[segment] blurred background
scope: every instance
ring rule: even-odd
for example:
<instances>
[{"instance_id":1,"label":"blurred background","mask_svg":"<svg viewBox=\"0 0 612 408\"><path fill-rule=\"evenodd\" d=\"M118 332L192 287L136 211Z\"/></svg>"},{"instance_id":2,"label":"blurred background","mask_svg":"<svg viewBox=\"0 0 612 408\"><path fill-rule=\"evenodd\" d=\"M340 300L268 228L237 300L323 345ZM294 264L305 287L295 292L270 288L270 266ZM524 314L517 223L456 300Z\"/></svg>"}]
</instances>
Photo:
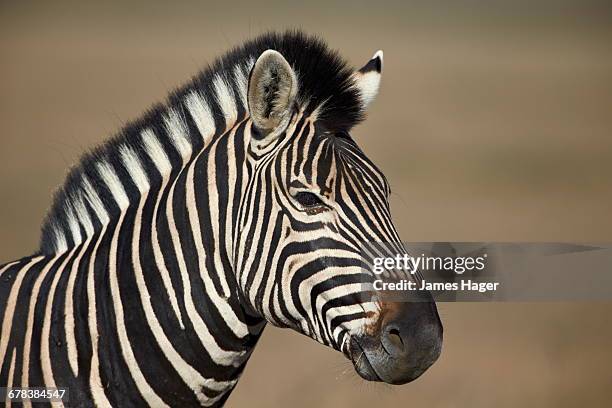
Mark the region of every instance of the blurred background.
<instances>
[{"instance_id":1,"label":"blurred background","mask_svg":"<svg viewBox=\"0 0 612 408\"><path fill-rule=\"evenodd\" d=\"M60 185L67 170L85 150L102 141L230 47L266 30L299 27L322 36L358 68L379 48L385 51L385 69L381 91L367 118L352 134L387 175L393 189L392 210L402 238L407 241L530 241L611 242L612 233L612 10L606 1L416 1L331 3L326 1L257 4L235 0L221 4L198 2L52 2L0 2L0 261L5 262L33 252L37 244L40 225L55 188ZM268 327L227 406L358 407L519 407L606 407L612 397L612 303L450 304L438 305L446 331L442 358L416 382L398 387L362 382L342 355L293 332Z\"/></svg>"}]
</instances>

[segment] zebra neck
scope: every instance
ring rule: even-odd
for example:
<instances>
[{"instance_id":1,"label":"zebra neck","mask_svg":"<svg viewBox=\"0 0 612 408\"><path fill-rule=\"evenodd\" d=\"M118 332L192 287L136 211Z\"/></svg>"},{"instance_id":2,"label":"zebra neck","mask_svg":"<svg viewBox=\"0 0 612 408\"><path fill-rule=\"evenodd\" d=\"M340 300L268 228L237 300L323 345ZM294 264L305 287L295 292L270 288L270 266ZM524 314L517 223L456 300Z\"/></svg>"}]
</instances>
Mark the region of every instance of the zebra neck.
<instances>
[{"instance_id":1,"label":"zebra neck","mask_svg":"<svg viewBox=\"0 0 612 408\"><path fill-rule=\"evenodd\" d=\"M188 369L177 372L173 380L178 384L191 384L199 400L207 405L226 396L236 383L251 353L264 326L264 321L246 311L232 265L232 241L247 175L244 153L246 121L240 121L228 130L220 132L182 162L179 168L166 168L161 150L151 148L151 158L160 175L156 183L148 182L147 173L138 171L137 157L124 154L129 175L139 193L136 203L115 192L114 200L124 206L118 220L110 224L106 234L111 237L109 248L111 269L109 273L116 276L121 302L112 301L116 310L124 310L123 316L136 324L137 314L130 315L128 311L142 310L144 318L139 323L143 331L150 331L162 353L158 355L152 352L148 364L161 366L167 358L175 368L190 365L198 374ZM130 279L133 274L139 296L128 297L121 294L121 281ZM137 344L142 332L136 331L137 337L130 338L130 332L125 330L130 343ZM213 398L197 392L197 388L216 391ZM139 367L131 366L130 371L137 371ZM122 257L112 254L129 254Z\"/></svg>"},{"instance_id":2,"label":"zebra neck","mask_svg":"<svg viewBox=\"0 0 612 408\"><path fill-rule=\"evenodd\" d=\"M140 247L140 260L147 263L148 278L156 282L157 294L149 295L159 303L159 310L172 311L165 314L164 331L175 332L178 328L187 345L202 344L194 350L194 355L202 356L201 373L207 381L212 374L217 378L233 378L226 384L218 387L231 389L250 355L266 322L252 313L243 300L233 267L232 243L236 231L240 204L248 180L245 153L247 121L243 120L213 138L188 160L184 161L180 170L163 177L159 189L144 195L134 214L134 236L139 236L137 244L133 245L132 256L137 252L136 247ZM139 224L151 230L145 233L139 231Z\"/></svg>"},{"instance_id":3,"label":"zebra neck","mask_svg":"<svg viewBox=\"0 0 612 408\"><path fill-rule=\"evenodd\" d=\"M238 223L240 205L247 182L248 172L245 158L247 121L243 120L216 137L189 160L184 165L175 177L164 177L150 214L151 236L153 254L159 258L161 263L163 253L175 254L179 271L188 270L199 271L204 290L215 298L215 302L227 302L235 310L249 307L242 301L233 264L233 245Z\"/></svg>"}]
</instances>

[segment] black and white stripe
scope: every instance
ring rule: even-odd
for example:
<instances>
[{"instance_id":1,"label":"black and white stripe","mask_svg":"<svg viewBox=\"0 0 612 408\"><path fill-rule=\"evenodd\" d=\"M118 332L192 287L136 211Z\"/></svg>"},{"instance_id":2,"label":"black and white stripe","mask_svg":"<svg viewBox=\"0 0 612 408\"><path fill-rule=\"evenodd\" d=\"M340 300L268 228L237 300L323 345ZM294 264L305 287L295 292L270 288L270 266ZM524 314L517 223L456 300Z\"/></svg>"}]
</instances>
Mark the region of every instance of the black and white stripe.
<instances>
[{"instance_id":1,"label":"black and white stripe","mask_svg":"<svg viewBox=\"0 0 612 408\"><path fill-rule=\"evenodd\" d=\"M320 41L300 33L265 35L231 52L170 97L166 105L155 108L141 120L126 127L116 138L86 156L67 178L45 223L39 254L0 267L0 386L27 387L68 387L74 406L221 406L236 383L266 322L294 329L348 354L348 339L375 321L380 305L364 300L361 244L367 241L401 243L390 219L388 203L389 187L384 177L346 132L363 117L363 111L375 94L382 66L382 54L378 54L360 71L352 71ZM260 54L271 48L284 56L296 73L298 90L282 129L263 133L249 113L251 72Z\"/></svg>"}]
</instances>

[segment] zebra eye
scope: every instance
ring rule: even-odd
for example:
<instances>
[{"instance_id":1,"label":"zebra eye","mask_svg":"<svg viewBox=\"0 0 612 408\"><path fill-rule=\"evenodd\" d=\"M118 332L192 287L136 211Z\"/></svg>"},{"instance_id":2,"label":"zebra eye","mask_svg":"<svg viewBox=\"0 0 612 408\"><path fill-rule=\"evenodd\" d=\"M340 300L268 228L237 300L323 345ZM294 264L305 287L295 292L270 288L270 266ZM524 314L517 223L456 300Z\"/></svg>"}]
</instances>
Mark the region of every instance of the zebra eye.
<instances>
[{"instance_id":1,"label":"zebra eye","mask_svg":"<svg viewBox=\"0 0 612 408\"><path fill-rule=\"evenodd\" d=\"M298 192L295 197L298 202L304 207L309 208L324 205L320 198L316 195L312 193L308 192Z\"/></svg>"}]
</instances>

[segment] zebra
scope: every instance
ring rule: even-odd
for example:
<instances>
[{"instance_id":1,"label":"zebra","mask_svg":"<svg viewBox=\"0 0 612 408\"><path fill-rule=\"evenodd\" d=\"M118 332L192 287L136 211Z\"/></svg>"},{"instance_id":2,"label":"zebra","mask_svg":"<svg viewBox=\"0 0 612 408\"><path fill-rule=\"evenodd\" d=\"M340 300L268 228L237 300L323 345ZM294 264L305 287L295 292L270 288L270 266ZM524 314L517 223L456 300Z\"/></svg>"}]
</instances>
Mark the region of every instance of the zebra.
<instances>
[{"instance_id":1,"label":"zebra","mask_svg":"<svg viewBox=\"0 0 612 408\"><path fill-rule=\"evenodd\" d=\"M390 187L383 174L361 150L349 133L362 119L378 91L383 67L383 52L377 52L360 70L354 70L320 38L297 31L266 33L231 50L137 120L126 125L115 137L83 156L57 192L43 225L39 248L34 255L0 266L0 387L32 387L67 388L70 406L125 407L223 406L233 390L266 324L290 328L344 354L363 379L401 385L419 377L440 356L443 328L434 301L396 303L369 296L363 281L369 279L360 250L360 242L388 242L401 249L401 241L391 220L389 204Z\"/></svg>"}]
</instances>

